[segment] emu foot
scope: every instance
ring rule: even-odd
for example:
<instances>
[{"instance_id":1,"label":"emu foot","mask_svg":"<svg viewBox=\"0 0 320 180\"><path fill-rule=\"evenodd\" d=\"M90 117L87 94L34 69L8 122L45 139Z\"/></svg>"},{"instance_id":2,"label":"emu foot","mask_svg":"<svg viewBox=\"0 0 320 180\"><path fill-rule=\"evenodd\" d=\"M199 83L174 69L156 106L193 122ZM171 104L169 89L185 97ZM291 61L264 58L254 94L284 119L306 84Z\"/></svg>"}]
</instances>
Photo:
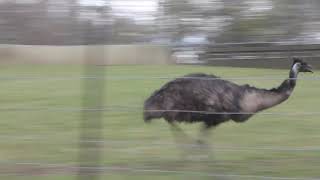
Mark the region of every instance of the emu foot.
<instances>
[{"instance_id":1,"label":"emu foot","mask_svg":"<svg viewBox=\"0 0 320 180\"><path fill-rule=\"evenodd\" d=\"M213 159L213 152L210 145L205 142L201 140L197 140L192 142L194 142L195 143L185 145L183 148L182 146L184 157L187 160L194 161L211 162Z\"/></svg>"},{"instance_id":2,"label":"emu foot","mask_svg":"<svg viewBox=\"0 0 320 180\"><path fill-rule=\"evenodd\" d=\"M207 144L205 142L205 141L198 139L197 141L196 139L196 144L200 146L203 145Z\"/></svg>"},{"instance_id":3,"label":"emu foot","mask_svg":"<svg viewBox=\"0 0 320 180\"><path fill-rule=\"evenodd\" d=\"M211 144L203 140L197 140L197 145L198 151L196 152L202 155L207 157L206 158L206 159L203 160L208 161L214 160L213 159L213 148Z\"/></svg>"}]
</instances>

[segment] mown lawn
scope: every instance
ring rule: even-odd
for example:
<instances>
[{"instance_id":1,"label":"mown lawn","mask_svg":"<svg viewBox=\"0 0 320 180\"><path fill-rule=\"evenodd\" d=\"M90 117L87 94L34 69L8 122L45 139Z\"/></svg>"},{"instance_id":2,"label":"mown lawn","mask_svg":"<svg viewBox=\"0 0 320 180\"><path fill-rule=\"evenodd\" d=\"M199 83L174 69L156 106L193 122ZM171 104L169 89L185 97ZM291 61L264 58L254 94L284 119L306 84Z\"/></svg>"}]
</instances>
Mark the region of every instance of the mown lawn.
<instances>
[{"instance_id":1,"label":"mown lawn","mask_svg":"<svg viewBox=\"0 0 320 180\"><path fill-rule=\"evenodd\" d=\"M316 177L320 178L320 123L317 113L309 114L319 111L320 100L319 96L320 80L303 79L299 81L292 97L284 103L265 112L274 114L258 114L244 124L237 124L232 122L226 123L213 130L209 138L213 149L213 154L211 158L206 157L206 152L193 147L194 141L189 139L185 140L184 152L189 155L185 160L181 156L181 150L176 145L168 125L162 120L156 120L150 124L145 124L142 119L141 107L145 98L167 81L181 75L194 72L204 72L230 78L248 77L232 80L240 84L248 83L257 87L270 88L279 85L282 81L279 77L287 78L288 71L282 70L190 66L110 66L105 68L106 72L105 106L112 110L103 112L103 157L101 161L104 168L102 179L200 179L260 179L274 177L307 178ZM0 148L0 167L1 179L39 179L44 180L59 179L64 180L75 179L75 168L78 162L80 124L83 88L83 83L86 78L82 67L73 65L0 65L0 72ZM182 128L192 137L196 137L199 130L199 124L181 124ZM317 72L313 74L305 74L301 78L318 77ZM266 76L277 77L274 79L251 79Z\"/></svg>"}]
</instances>

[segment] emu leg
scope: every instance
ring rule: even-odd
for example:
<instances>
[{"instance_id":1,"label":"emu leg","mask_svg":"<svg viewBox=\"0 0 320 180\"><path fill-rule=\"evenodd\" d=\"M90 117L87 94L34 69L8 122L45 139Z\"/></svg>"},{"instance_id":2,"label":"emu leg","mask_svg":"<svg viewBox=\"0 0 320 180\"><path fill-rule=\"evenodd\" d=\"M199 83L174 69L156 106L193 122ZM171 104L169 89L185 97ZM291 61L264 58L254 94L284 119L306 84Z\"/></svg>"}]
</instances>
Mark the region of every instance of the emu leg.
<instances>
[{"instance_id":1,"label":"emu leg","mask_svg":"<svg viewBox=\"0 0 320 180\"><path fill-rule=\"evenodd\" d=\"M207 144L208 142L208 138L211 136L210 127L209 127L206 125L205 125L201 128L198 138L197 143L200 144Z\"/></svg>"},{"instance_id":2,"label":"emu leg","mask_svg":"<svg viewBox=\"0 0 320 180\"><path fill-rule=\"evenodd\" d=\"M211 136L211 126L209 126L205 124L201 129L200 132L199 137L196 143L199 150L198 152L204 156L208 157L207 158L207 160L213 159L213 155L212 146L209 140L209 139Z\"/></svg>"},{"instance_id":3,"label":"emu leg","mask_svg":"<svg viewBox=\"0 0 320 180\"><path fill-rule=\"evenodd\" d=\"M189 136L179 127L174 123L172 122L168 123L170 124L170 128L177 144L180 144L188 139L189 139Z\"/></svg>"},{"instance_id":4,"label":"emu leg","mask_svg":"<svg viewBox=\"0 0 320 180\"><path fill-rule=\"evenodd\" d=\"M174 139L178 149L181 151L181 158L184 160L188 159L188 156L191 155L192 155L192 151L190 143L190 137L178 126L173 122L169 122L170 126L170 128L174 137ZM188 141L189 139L189 143Z\"/></svg>"},{"instance_id":5,"label":"emu leg","mask_svg":"<svg viewBox=\"0 0 320 180\"><path fill-rule=\"evenodd\" d=\"M177 125L173 122L169 122L171 129L171 130L175 137L181 138L184 139L187 137L188 137L188 135L184 133L184 131Z\"/></svg>"}]
</instances>

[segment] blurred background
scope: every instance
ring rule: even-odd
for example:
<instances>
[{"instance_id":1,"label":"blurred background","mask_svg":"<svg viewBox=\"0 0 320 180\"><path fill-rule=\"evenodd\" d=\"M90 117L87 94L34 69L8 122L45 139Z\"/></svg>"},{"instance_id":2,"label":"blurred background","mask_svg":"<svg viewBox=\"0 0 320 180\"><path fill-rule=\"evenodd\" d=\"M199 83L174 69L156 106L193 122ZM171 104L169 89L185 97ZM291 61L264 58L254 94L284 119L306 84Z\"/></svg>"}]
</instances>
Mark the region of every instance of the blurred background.
<instances>
[{"instance_id":1,"label":"blurred background","mask_svg":"<svg viewBox=\"0 0 320 180\"><path fill-rule=\"evenodd\" d=\"M182 75L195 72L215 74L240 84L248 83L256 87L271 88L278 85L287 77L292 57L304 58L317 69L320 65L320 1L316 0L180 0L0 0L0 118L0 178L27 179L151 179L315 179L319 178L320 146L318 95L320 86L318 74L302 75L294 94L287 102L255 117L243 124L228 123L213 130L212 141L214 160L201 150L193 149L193 142L184 142L185 146L192 149L188 160L181 159L167 124L162 119L146 126L142 119L142 108L144 100L155 90L168 81ZM193 137L200 126L182 124L182 128Z\"/></svg>"},{"instance_id":2,"label":"blurred background","mask_svg":"<svg viewBox=\"0 0 320 180\"><path fill-rule=\"evenodd\" d=\"M243 0L232 0L227 2L220 0L203 0L199 1L187 0L133 0L129 1L123 0L67 0L59 0L55 1L45 0L33 0L11 1L1 0L0 33L1 44L48 45L66 46L71 45L102 44L111 45L132 45L128 48L136 48L143 45L161 46L162 54L173 52L174 57L173 62L182 63L206 63L211 60L233 59L259 59L263 58L272 59L285 58L296 55L313 58L319 56L318 46L320 39L319 30L319 2L315 0L301 1ZM8 54L7 48L0 54Z\"/></svg>"}]
</instances>

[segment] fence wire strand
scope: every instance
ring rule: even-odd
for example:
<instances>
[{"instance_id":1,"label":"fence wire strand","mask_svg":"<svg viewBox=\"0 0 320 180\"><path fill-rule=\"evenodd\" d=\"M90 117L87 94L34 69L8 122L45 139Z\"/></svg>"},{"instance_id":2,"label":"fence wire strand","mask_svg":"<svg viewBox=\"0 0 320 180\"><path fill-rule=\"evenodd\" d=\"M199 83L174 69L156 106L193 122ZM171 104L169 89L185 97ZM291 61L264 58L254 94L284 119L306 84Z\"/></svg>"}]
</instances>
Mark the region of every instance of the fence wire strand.
<instances>
[{"instance_id":1,"label":"fence wire strand","mask_svg":"<svg viewBox=\"0 0 320 180\"><path fill-rule=\"evenodd\" d=\"M67 139L57 140L57 142L61 145L73 143L75 144L81 142L91 142L100 143L104 145L106 150L114 149L115 151L119 151L123 150L125 151L129 151L132 149L126 149L125 146L138 145L139 150L146 149L150 149L162 147L171 148L169 147L176 148L176 144L168 142L154 142L142 143L138 141L114 140L81 140L79 141ZM214 145L214 151L220 151L224 152L229 151L236 152L243 151L247 152L256 151L261 151L261 153L265 153L266 151L271 152L290 152L295 153L316 152L320 152L320 146L313 146L297 147L291 146L293 147L287 146L259 146L255 147L245 146L238 146L234 145L230 146L222 145ZM39 135L35 135L31 136L23 136L25 137L17 136L0 136L0 142L3 142L4 139L6 143L7 142L16 141L33 142L44 143L52 141L52 137L58 137L57 135L53 136ZM196 148L200 147L196 144L188 143L179 143L182 147L189 148Z\"/></svg>"},{"instance_id":2,"label":"fence wire strand","mask_svg":"<svg viewBox=\"0 0 320 180\"><path fill-rule=\"evenodd\" d=\"M0 80L76 80L91 79L96 80L94 79L115 80L164 80L179 79L183 79L204 80L209 80L207 81L214 80L282 80L286 79L314 81L316 81L320 80L320 76L314 75L310 77L305 76L296 78L287 78L285 73L284 75L280 76L254 76L232 77L215 77L217 78L212 77L208 78L208 77L182 77L178 75L174 76L147 76L149 77L143 76L118 76L114 77L110 76L106 77L98 76L89 76L67 77L54 77L32 76L0 76Z\"/></svg>"},{"instance_id":3,"label":"fence wire strand","mask_svg":"<svg viewBox=\"0 0 320 180\"><path fill-rule=\"evenodd\" d=\"M188 113L208 114L225 115L255 115L276 116L315 116L320 115L320 112L220 112L204 111L190 110L168 109L147 110L143 110L142 107L124 106L114 106L116 107L94 108L90 108L68 107L59 107L61 108L53 107L35 107L29 108L25 107L19 108L21 107L2 107L1 106L0 111L4 112L27 111L27 112L32 111L38 111L59 112L69 112L96 111L101 111L117 113L133 113L154 112L167 112Z\"/></svg>"},{"instance_id":4,"label":"fence wire strand","mask_svg":"<svg viewBox=\"0 0 320 180\"><path fill-rule=\"evenodd\" d=\"M76 171L80 169L87 170L91 170L108 173L117 173L115 172L124 173L141 173L146 174L144 173L157 174L170 174L187 175L197 177L207 177L226 178L249 179L247 178L255 179L278 180L319 180L318 178L306 177L287 177L267 176L257 175L235 174L229 174L217 173L189 170L191 171L181 170L172 170L152 168L130 167L109 166L93 167L90 166L86 167L84 166L80 167L70 164L60 164L48 163L26 162L12 162L10 163L1 163L4 165L32 166L34 167L56 168L60 168L62 172L62 170L68 169L72 172ZM10 175L14 175L16 174L11 172ZM9 175L7 174L1 174L4 175Z\"/></svg>"}]
</instances>

